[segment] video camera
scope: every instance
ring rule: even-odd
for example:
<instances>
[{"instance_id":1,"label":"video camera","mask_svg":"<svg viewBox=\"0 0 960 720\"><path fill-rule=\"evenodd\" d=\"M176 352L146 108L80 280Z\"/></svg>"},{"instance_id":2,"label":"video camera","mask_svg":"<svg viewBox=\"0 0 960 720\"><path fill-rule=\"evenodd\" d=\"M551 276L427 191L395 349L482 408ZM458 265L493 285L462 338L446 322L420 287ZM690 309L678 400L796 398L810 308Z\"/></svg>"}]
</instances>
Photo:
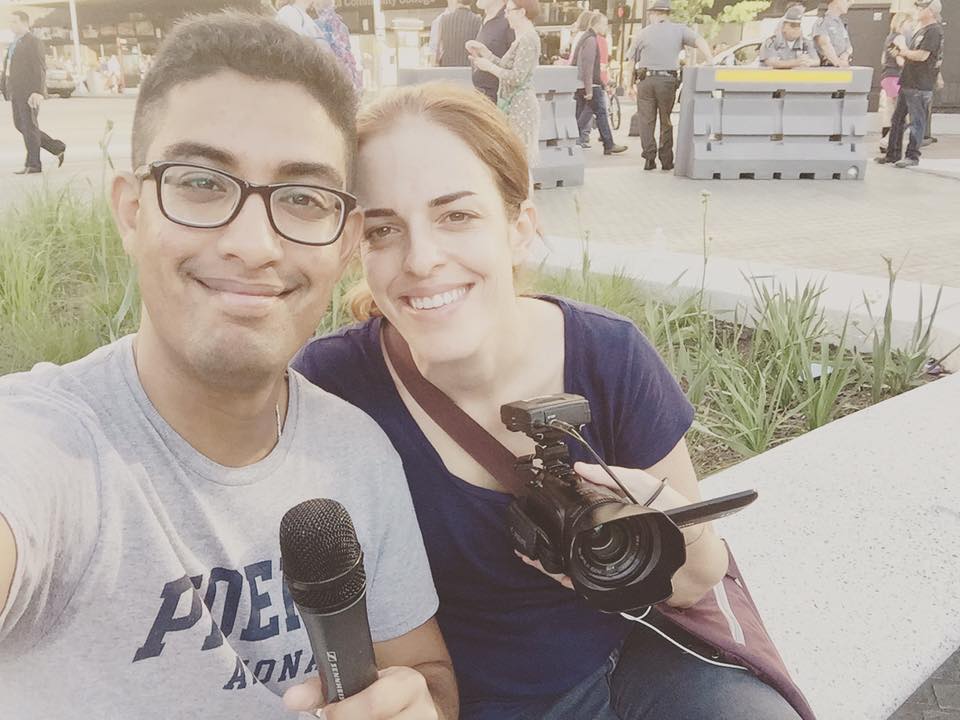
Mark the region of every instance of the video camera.
<instances>
[{"instance_id":1,"label":"video camera","mask_svg":"<svg viewBox=\"0 0 960 720\"><path fill-rule=\"evenodd\" d=\"M501 420L509 430L525 433L536 442L536 453L519 459L517 469L529 475L525 495L517 498L507 509L508 525L515 548L529 559L539 560L547 572L568 574L577 593L590 605L604 612L632 612L665 600L673 594L672 577L686 561L685 541L680 528L732 514L757 498L755 490L745 491L663 512L647 506L635 501L605 464L604 468L624 491L629 500L604 487L586 481L573 471L564 437L574 437L600 459L578 432L591 418L588 400L578 395L560 394L502 405Z\"/></svg>"}]
</instances>

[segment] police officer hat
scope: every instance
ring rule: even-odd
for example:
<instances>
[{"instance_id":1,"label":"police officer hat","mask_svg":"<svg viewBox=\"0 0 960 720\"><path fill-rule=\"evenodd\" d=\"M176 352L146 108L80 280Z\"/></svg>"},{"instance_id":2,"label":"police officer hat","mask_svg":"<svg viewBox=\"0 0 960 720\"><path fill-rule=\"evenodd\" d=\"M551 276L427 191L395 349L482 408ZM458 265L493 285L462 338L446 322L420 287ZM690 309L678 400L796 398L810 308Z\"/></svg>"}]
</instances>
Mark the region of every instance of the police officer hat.
<instances>
[{"instance_id":1,"label":"police officer hat","mask_svg":"<svg viewBox=\"0 0 960 720\"><path fill-rule=\"evenodd\" d=\"M653 4L648 7L648 12L663 12L668 13L672 12L672 9L670 0L654 0Z\"/></svg>"},{"instance_id":2,"label":"police officer hat","mask_svg":"<svg viewBox=\"0 0 960 720\"><path fill-rule=\"evenodd\" d=\"M942 12L942 6L940 0L915 0L915 5L917 8L924 9L932 5L935 12L939 13Z\"/></svg>"},{"instance_id":3,"label":"police officer hat","mask_svg":"<svg viewBox=\"0 0 960 720\"><path fill-rule=\"evenodd\" d=\"M805 10L803 6L795 5L787 9L782 19L783 23L801 24Z\"/></svg>"}]
</instances>

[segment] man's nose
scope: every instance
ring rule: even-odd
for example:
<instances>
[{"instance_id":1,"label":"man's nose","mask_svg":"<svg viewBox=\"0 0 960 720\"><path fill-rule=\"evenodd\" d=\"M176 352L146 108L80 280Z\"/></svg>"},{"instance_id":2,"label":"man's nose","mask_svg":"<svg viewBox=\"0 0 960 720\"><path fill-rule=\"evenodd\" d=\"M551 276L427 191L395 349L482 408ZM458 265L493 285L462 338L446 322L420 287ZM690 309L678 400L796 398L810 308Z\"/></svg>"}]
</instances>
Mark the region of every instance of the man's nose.
<instances>
[{"instance_id":1,"label":"man's nose","mask_svg":"<svg viewBox=\"0 0 960 720\"><path fill-rule=\"evenodd\" d=\"M246 266L253 268L265 266L278 261L282 256L284 239L275 232L269 219L265 197L258 195L250 195L232 222L224 228L218 243L221 255L239 258Z\"/></svg>"}]
</instances>

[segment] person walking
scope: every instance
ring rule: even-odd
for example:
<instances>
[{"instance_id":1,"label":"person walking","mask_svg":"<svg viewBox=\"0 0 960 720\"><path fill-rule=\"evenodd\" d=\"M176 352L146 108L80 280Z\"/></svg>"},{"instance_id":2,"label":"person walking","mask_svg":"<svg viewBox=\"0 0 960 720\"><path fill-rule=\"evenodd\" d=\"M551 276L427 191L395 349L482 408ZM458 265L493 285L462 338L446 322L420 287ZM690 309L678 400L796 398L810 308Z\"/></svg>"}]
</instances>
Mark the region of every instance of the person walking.
<instances>
[{"instance_id":1,"label":"person walking","mask_svg":"<svg viewBox=\"0 0 960 720\"><path fill-rule=\"evenodd\" d=\"M475 41L486 47L495 57L503 57L513 43L516 37L515 33L507 19L505 10L506 0L477 0L477 7L484 12L483 23ZM489 98L492 102L496 103L499 86L499 79L491 73L473 68L472 79L475 88Z\"/></svg>"},{"instance_id":2,"label":"person walking","mask_svg":"<svg viewBox=\"0 0 960 720\"><path fill-rule=\"evenodd\" d=\"M63 165L66 147L63 141L52 138L41 130L38 123L39 108L45 96L46 72L45 54L42 42L31 33L29 17L24 11L13 11L10 25L15 37L14 41L8 48L3 64L0 83L3 97L11 101L14 125L23 137L27 154L24 168L14 172L19 175L40 173L42 169L40 154L41 148L58 158L58 167Z\"/></svg>"},{"instance_id":3,"label":"person walking","mask_svg":"<svg viewBox=\"0 0 960 720\"><path fill-rule=\"evenodd\" d=\"M896 52L904 61L900 82L900 90L891 122L886 154L876 158L876 162L883 164L894 164L900 168L918 166L921 155L920 149L924 136L933 94L942 62L943 30L939 20L942 10L941 0L916 0L915 4L919 11L917 27L909 44L901 34L892 41ZM901 158L904 131L908 114L910 119L910 137L905 156Z\"/></svg>"},{"instance_id":4,"label":"person walking","mask_svg":"<svg viewBox=\"0 0 960 720\"><path fill-rule=\"evenodd\" d=\"M610 126L607 105L606 89L602 81L598 34L598 29L602 28L605 18L601 13L595 12L590 18L587 31L577 44L572 57L572 63L578 67L578 88L575 92L576 110L579 133L579 143L584 149L589 148L589 135L591 127L591 121L595 118L604 148L604 155L620 154L628 148L615 143Z\"/></svg>"},{"instance_id":5,"label":"person walking","mask_svg":"<svg viewBox=\"0 0 960 720\"><path fill-rule=\"evenodd\" d=\"M439 45L437 63L440 67L466 67L470 65L470 58L466 50L466 43L476 39L481 28L482 20L480 16L470 10L471 0L458 0L458 4L455 9L442 15L440 19L439 30Z\"/></svg>"},{"instance_id":6,"label":"person walking","mask_svg":"<svg viewBox=\"0 0 960 720\"><path fill-rule=\"evenodd\" d=\"M459 7L459 0L447 0L447 7L433 19L430 26L430 30L428 46L429 50L429 62L431 66L439 66L440 34L440 25L441 21L444 16L453 12Z\"/></svg>"},{"instance_id":7,"label":"person walking","mask_svg":"<svg viewBox=\"0 0 960 720\"><path fill-rule=\"evenodd\" d=\"M820 65L818 56L812 42L802 33L803 6L796 5L788 8L782 19L780 27L777 32L766 40L761 47L759 57L761 65L777 69L791 69L801 67L811 67Z\"/></svg>"},{"instance_id":8,"label":"person walking","mask_svg":"<svg viewBox=\"0 0 960 720\"><path fill-rule=\"evenodd\" d=\"M350 43L350 34L347 26L337 13L334 4L334 0L316 0L315 7L317 13L316 26L319 32L319 39L326 43L340 64L346 71L359 95L363 92L363 83L362 70L355 59Z\"/></svg>"},{"instance_id":9,"label":"person walking","mask_svg":"<svg viewBox=\"0 0 960 720\"><path fill-rule=\"evenodd\" d=\"M475 40L465 43L465 50L469 53L474 69L494 75L499 81L497 104L505 115L509 125L523 142L527 152L528 164L532 167L539 163L539 141L540 109L533 83L533 77L539 62L541 43L539 34L533 24L539 13L539 3L535 0L508 0L505 7L505 15L516 38L502 58L497 58L487 46Z\"/></svg>"},{"instance_id":10,"label":"person walking","mask_svg":"<svg viewBox=\"0 0 960 720\"><path fill-rule=\"evenodd\" d=\"M889 133L891 120L900 90L900 79L903 65L905 61L893 44L897 36L904 35L911 18L909 13L901 12L895 14L891 20L889 33L884 43L884 51L882 57L881 86L879 109L881 120L881 141L880 152L885 153L887 148L885 140Z\"/></svg>"},{"instance_id":11,"label":"person walking","mask_svg":"<svg viewBox=\"0 0 960 720\"><path fill-rule=\"evenodd\" d=\"M702 37L690 28L670 20L671 6L670 0L656 0L648 10L649 25L641 30L635 41L634 50L637 72L637 98L641 140L645 162L644 170L655 170L658 156L663 170L672 170L674 166L672 113L679 81L679 53L685 47L696 47L705 56L707 64L712 64L713 58L709 45ZM655 131L658 118L660 123L659 147L655 138Z\"/></svg>"},{"instance_id":12,"label":"person walking","mask_svg":"<svg viewBox=\"0 0 960 720\"><path fill-rule=\"evenodd\" d=\"M820 59L821 66L832 67L849 67L853 51L853 47L849 33L843 18L849 10L850 0L830 0L829 4L825 13L814 25L813 37Z\"/></svg>"},{"instance_id":13,"label":"person walking","mask_svg":"<svg viewBox=\"0 0 960 720\"><path fill-rule=\"evenodd\" d=\"M320 38L320 31L315 22L308 12L314 6L314 0L295 0L289 1L281 0L275 17L276 21L303 36L316 40Z\"/></svg>"}]
</instances>

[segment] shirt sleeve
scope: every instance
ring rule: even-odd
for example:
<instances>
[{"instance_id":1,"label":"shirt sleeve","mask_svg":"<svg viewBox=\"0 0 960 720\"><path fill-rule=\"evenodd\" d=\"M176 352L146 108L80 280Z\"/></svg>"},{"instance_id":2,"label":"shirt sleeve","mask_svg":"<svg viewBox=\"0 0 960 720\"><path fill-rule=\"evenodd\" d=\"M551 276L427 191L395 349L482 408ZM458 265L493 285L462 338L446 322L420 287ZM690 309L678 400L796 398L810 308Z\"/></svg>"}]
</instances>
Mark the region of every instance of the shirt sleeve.
<instances>
[{"instance_id":1,"label":"shirt sleeve","mask_svg":"<svg viewBox=\"0 0 960 720\"><path fill-rule=\"evenodd\" d=\"M372 577L368 578L368 613L373 642L382 642L399 637L417 628L435 615L439 604L422 538L400 458L387 438L379 428L374 425L372 431L383 439L376 451L380 456L377 475L379 481L378 508L382 529Z\"/></svg>"},{"instance_id":2,"label":"shirt sleeve","mask_svg":"<svg viewBox=\"0 0 960 720\"><path fill-rule=\"evenodd\" d=\"M596 61L597 51L597 44L594 38L588 37L584 37L581 41L581 46L577 62L578 70L578 79L584 89L592 88L593 80L593 68Z\"/></svg>"},{"instance_id":3,"label":"shirt sleeve","mask_svg":"<svg viewBox=\"0 0 960 720\"><path fill-rule=\"evenodd\" d=\"M53 404L41 400L0 397L0 425L4 430L0 446L0 512L12 531L16 548L16 566L6 606L0 610L0 658L35 643L62 613L84 573L94 550L99 532L99 492L96 455L90 435L81 423Z\"/></svg>"},{"instance_id":4,"label":"shirt sleeve","mask_svg":"<svg viewBox=\"0 0 960 720\"><path fill-rule=\"evenodd\" d=\"M509 66L501 65L505 71L501 79L509 85L519 86L534 72L539 62L539 46L538 37L533 33L529 33L519 38L517 49L513 56L513 62Z\"/></svg>"},{"instance_id":5,"label":"shirt sleeve","mask_svg":"<svg viewBox=\"0 0 960 720\"><path fill-rule=\"evenodd\" d=\"M695 46L700 36L693 30L687 26L683 26L683 30L682 41L685 46Z\"/></svg>"},{"instance_id":6,"label":"shirt sleeve","mask_svg":"<svg viewBox=\"0 0 960 720\"><path fill-rule=\"evenodd\" d=\"M772 40L768 38L761 46L759 54L759 58L761 63L765 64L776 57L776 53L774 49Z\"/></svg>"},{"instance_id":7,"label":"shirt sleeve","mask_svg":"<svg viewBox=\"0 0 960 720\"><path fill-rule=\"evenodd\" d=\"M630 324L626 340L628 346L621 397L622 403L617 414L616 461L619 465L644 469L651 467L664 458L684 436L692 424L694 410L677 381L652 345L634 325Z\"/></svg>"},{"instance_id":8,"label":"shirt sleeve","mask_svg":"<svg viewBox=\"0 0 960 720\"><path fill-rule=\"evenodd\" d=\"M931 55L937 58L940 52L942 40L942 34L935 30L928 30L924 35L921 41L916 49L929 51Z\"/></svg>"}]
</instances>

